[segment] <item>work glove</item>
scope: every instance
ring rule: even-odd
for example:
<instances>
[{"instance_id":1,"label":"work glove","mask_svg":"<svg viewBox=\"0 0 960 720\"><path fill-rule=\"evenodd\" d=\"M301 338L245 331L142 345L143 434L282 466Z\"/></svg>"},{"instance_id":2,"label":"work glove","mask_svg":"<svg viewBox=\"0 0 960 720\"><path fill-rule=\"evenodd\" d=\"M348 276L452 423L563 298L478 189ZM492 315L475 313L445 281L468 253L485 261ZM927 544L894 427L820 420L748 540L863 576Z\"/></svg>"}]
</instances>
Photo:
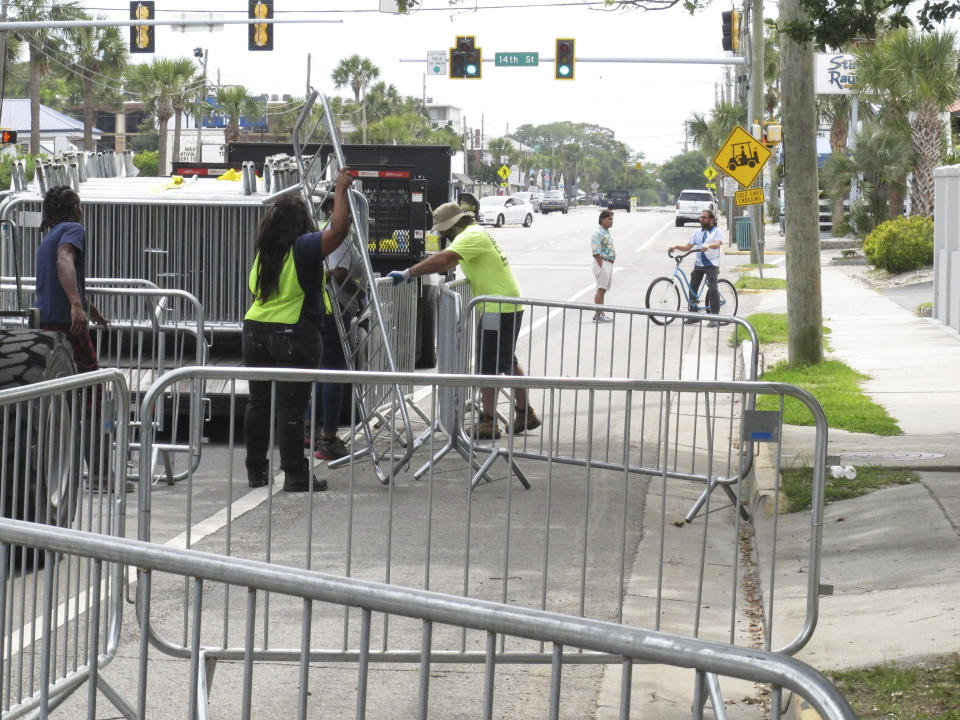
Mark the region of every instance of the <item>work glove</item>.
<instances>
[{"instance_id":1,"label":"work glove","mask_svg":"<svg viewBox=\"0 0 960 720\"><path fill-rule=\"evenodd\" d=\"M412 281L414 279L408 268L403 270L395 270L388 273L387 276L393 280L393 284L396 285L406 282Z\"/></svg>"}]
</instances>

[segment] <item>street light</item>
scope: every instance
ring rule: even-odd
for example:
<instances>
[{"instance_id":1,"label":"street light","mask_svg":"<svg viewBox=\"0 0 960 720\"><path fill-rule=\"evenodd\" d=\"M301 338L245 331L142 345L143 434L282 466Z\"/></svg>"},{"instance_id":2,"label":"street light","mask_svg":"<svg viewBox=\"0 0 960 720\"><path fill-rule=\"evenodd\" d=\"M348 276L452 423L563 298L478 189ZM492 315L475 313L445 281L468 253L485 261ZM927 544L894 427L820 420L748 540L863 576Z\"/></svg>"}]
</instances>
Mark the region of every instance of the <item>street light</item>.
<instances>
[{"instance_id":1,"label":"street light","mask_svg":"<svg viewBox=\"0 0 960 720\"><path fill-rule=\"evenodd\" d=\"M196 120L197 124L197 144L196 161L198 165L202 162L202 119L203 115L202 106L206 101L206 88L208 51L202 48L198 47L193 50L194 58L202 58L203 82L199 90L199 100L197 108Z\"/></svg>"}]
</instances>

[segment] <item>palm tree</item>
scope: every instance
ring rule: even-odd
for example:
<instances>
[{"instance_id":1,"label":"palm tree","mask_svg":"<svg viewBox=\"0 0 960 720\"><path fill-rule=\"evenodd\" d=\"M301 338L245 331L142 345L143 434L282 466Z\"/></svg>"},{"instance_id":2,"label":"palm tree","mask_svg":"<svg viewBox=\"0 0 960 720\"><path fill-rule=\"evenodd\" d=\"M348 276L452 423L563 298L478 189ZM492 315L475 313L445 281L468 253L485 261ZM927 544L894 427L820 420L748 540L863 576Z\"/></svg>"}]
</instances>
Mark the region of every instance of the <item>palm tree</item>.
<instances>
[{"instance_id":1,"label":"palm tree","mask_svg":"<svg viewBox=\"0 0 960 720\"><path fill-rule=\"evenodd\" d=\"M366 88L371 81L379 77L380 69L368 59L357 55L353 55L340 61L336 68L332 71L331 77L337 89L349 85L353 92L355 102L359 104L364 96ZM361 125L363 133L363 143L366 143L366 106L361 104Z\"/></svg>"},{"instance_id":2,"label":"palm tree","mask_svg":"<svg viewBox=\"0 0 960 720\"><path fill-rule=\"evenodd\" d=\"M826 122L830 124L829 140L832 156L847 153L851 104L850 95L842 94L824 95L817 96L817 113L821 122ZM843 214L844 195L835 195L832 211L832 227L839 227Z\"/></svg>"},{"instance_id":3,"label":"palm tree","mask_svg":"<svg viewBox=\"0 0 960 720\"><path fill-rule=\"evenodd\" d=\"M197 96L203 85L202 69L191 60L187 58L181 58L172 61L173 65L171 69L171 105L173 110L175 126L174 131L174 142L171 157L177 160L180 156L180 144L183 114L190 108L199 121ZM202 91L201 95L205 97L206 93Z\"/></svg>"},{"instance_id":4,"label":"palm tree","mask_svg":"<svg viewBox=\"0 0 960 720\"><path fill-rule=\"evenodd\" d=\"M89 151L96 151L93 134L98 108L105 105L114 106L122 104L119 89L129 56L126 41L117 27L84 27L68 29L67 35L72 53L72 62L78 74L81 87L84 130L84 148Z\"/></svg>"},{"instance_id":5,"label":"palm tree","mask_svg":"<svg viewBox=\"0 0 960 720\"><path fill-rule=\"evenodd\" d=\"M130 92L140 96L146 110L156 118L158 131L158 171L161 175L166 174L167 152L167 125L174 112L172 98L175 84L174 73L175 61L162 58L155 58L148 64L138 64L127 67L127 87Z\"/></svg>"},{"instance_id":6,"label":"palm tree","mask_svg":"<svg viewBox=\"0 0 960 720\"><path fill-rule=\"evenodd\" d=\"M218 89L216 96L216 101L228 118L228 124L225 136L226 142L236 142L239 138L239 126L240 118L245 117L249 122L262 118L264 106L260 99L250 95L244 86L226 86Z\"/></svg>"},{"instance_id":7,"label":"palm tree","mask_svg":"<svg viewBox=\"0 0 960 720\"><path fill-rule=\"evenodd\" d=\"M30 153L38 153L40 149L40 120L40 78L48 70L45 58L46 47L61 34L44 28L19 32L22 38L27 43L29 48L31 120ZM15 15L11 19L22 21L40 21L73 20L87 17L74 0L54 0L50 3L46 0L12 0L11 9Z\"/></svg>"},{"instance_id":8,"label":"palm tree","mask_svg":"<svg viewBox=\"0 0 960 720\"><path fill-rule=\"evenodd\" d=\"M874 92L886 102L899 105L910 114L910 124L914 153L911 189L911 214L932 216L934 204L933 171L940 162L944 129L939 114L960 95L960 58L954 32L920 33L911 29L901 29L883 36L872 46L857 52L858 85L863 92Z\"/></svg>"},{"instance_id":9,"label":"palm tree","mask_svg":"<svg viewBox=\"0 0 960 720\"><path fill-rule=\"evenodd\" d=\"M687 131L697 148L710 158L714 157L735 127L744 124L746 120L745 109L741 106L725 101L719 101L713 108L709 117L700 113L695 113L687 121Z\"/></svg>"}]
</instances>

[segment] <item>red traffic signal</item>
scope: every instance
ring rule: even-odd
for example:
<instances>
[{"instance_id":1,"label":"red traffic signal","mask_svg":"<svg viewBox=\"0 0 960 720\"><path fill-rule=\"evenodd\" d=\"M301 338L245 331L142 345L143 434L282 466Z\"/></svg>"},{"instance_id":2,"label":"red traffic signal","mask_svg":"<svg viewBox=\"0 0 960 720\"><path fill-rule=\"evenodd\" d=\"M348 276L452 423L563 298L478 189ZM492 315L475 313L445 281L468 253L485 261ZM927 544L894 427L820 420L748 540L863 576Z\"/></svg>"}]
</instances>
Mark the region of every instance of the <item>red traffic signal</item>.
<instances>
[{"instance_id":1,"label":"red traffic signal","mask_svg":"<svg viewBox=\"0 0 960 720\"><path fill-rule=\"evenodd\" d=\"M17 142L17 131L8 130L0 131L0 144L12 144Z\"/></svg>"}]
</instances>

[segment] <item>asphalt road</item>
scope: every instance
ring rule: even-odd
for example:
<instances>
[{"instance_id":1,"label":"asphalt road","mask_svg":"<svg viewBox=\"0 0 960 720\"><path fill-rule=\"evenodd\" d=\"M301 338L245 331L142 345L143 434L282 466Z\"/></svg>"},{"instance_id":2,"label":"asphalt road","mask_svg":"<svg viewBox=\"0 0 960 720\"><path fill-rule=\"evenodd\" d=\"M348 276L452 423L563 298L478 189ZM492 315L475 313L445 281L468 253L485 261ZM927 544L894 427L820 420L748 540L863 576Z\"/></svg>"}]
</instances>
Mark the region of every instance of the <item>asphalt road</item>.
<instances>
[{"instance_id":1,"label":"asphalt road","mask_svg":"<svg viewBox=\"0 0 960 720\"><path fill-rule=\"evenodd\" d=\"M332 489L308 502L306 496L246 488L241 441L232 444L224 422L209 428L200 465L189 483L156 486L150 495L149 540L317 570L512 603L616 620L622 574L629 572L645 529L641 525L647 482L635 481L625 490L622 474L595 471L585 496L581 470L525 463L533 488L523 492L501 463L494 465L494 482L466 491L469 474L457 454L449 454L423 482L405 472L390 489L358 471L326 471ZM508 256L526 297L590 303L594 293L589 241L598 219L599 208L577 208L566 214L537 215L531 228L507 227L491 230ZM607 298L612 304L641 307L650 281L673 270L665 248L688 240L695 227L674 228L673 212L616 212L612 233L617 251L614 282ZM498 677L497 717L543 717L549 684L549 666L507 666ZM432 706L444 717L476 718L479 712L482 665L433 665ZM371 680L370 717L415 715L416 664L377 665ZM151 649L149 717L185 717L189 661L171 659ZM265 661L255 667L255 718L287 718L296 713L297 666ZM334 716L347 715L354 704L355 665L323 661L312 666L310 691L321 707ZM155 576L152 609L156 632L175 646L186 642L185 594L190 590L180 578ZM228 595L212 590L204 597L204 643L240 646L243 630L243 590ZM258 606L257 642L270 647L297 647L300 629L299 603L276 597L270 599L269 640L263 598ZM601 673L599 665L569 666L564 673L564 716L589 717L595 713ZM346 615L336 607L316 609L312 646L335 650L357 647L357 612ZM138 626L128 604L120 650L105 674L125 698L135 697ZM219 663L211 696L214 717L235 717L239 711L240 664ZM374 650L419 649L420 625L375 619ZM436 650L482 649L482 636L445 630L436 634ZM138 534L137 498L128 495L128 536ZM65 704L62 717L73 717L82 703L78 697ZM96 717L116 716L105 702ZM506 650L537 650L522 643ZM428 443L419 455L439 448ZM600 426L593 441L604 442Z\"/></svg>"}]
</instances>

